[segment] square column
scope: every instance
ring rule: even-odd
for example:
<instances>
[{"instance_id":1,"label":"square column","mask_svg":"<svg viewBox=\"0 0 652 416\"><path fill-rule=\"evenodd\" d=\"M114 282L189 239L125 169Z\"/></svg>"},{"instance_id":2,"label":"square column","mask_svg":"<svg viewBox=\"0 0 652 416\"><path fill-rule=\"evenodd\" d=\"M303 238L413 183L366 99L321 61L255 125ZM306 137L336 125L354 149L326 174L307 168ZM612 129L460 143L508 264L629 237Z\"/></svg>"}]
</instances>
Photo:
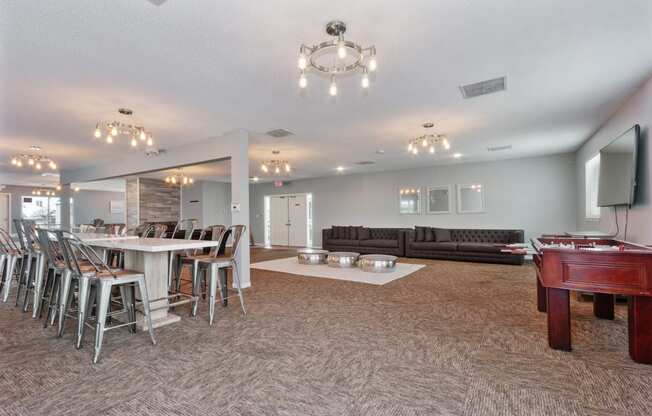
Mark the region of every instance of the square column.
<instances>
[{"instance_id":1,"label":"square column","mask_svg":"<svg viewBox=\"0 0 652 416\"><path fill-rule=\"evenodd\" d=\"M238 139L233 149L231 156L231 207L232 225L246 225L246 230L241 239L238 260L241 284L242 288L251 286L250 271L250 241L249 236L251 231L249 221L249 172L248 143L249 137L247 131L240 131Z\"/></svg>"}]
</instances>

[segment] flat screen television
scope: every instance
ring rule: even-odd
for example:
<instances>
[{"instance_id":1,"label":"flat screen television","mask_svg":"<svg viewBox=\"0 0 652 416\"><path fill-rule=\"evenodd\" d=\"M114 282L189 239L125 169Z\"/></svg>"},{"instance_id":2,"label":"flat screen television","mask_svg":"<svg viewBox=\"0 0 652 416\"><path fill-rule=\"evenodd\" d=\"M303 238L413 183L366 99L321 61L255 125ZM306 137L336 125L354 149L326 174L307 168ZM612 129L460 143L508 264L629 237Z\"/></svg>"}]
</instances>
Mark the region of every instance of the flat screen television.
<instances>
[{"instance_id":1,"label":"flat screen television","mask_svg":"<svg viewBox=\"0 0 652 416\"><path fill-rule=\"evenodd\" d=\"M624 205L631 205L634 203L636 187L637 158L637 154L640 132L640 125L635 125L600 150L600 160L598 194L598 206L602 207Z\"/></svg>"}]
</instances>

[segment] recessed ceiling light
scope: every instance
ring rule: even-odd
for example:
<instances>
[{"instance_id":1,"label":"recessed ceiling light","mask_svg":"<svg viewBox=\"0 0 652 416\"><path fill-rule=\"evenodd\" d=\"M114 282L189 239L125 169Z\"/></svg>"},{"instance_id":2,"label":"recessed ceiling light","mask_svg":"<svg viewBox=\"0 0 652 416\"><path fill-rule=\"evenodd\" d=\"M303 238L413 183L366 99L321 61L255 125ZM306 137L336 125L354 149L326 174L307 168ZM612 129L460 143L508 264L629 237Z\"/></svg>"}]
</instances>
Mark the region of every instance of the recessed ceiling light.
<instances>
[{"instance_id":1,"label":"recessed ceiling light","mask_svg":"<svg viewBox=\"0 0 652 416\"><path fill-rule=\"evenodd\" d=\"M423 123L422 126L424 128L431 128L435 125L431 122L425 122L427 123Z\"/></svg>"},{"instance_id":2,"label":"recessed ceiling light","mask_svg":"<svg viewBox=\"0 0 652 416\"><path fill-rule=\"evenodd\" d=\"M454 152L453 157L457 159L462 157L462 154L460 153L455 153Z\"/></svg>"},{"instance_id":3,"label":"recessed ceiling light","mask_svg":"<svg viewBox=\"0 0 652 416\"><path fill-rule=\"evenodd\" d=\"M295 134L294 133L288 130L283 128L278 128L280 129L269 130L271 131L266 132L267 135L278 138L285 137L291 135Z\"/></svg>"},{"instance_id":4,"label":"recessed ceiling light","mask_svg":"<svg viewBox=\"0 0 652 416\"><path fill-rule=\"evenodd\" d=\"M489 147L486 149L490 152L492 152L499 151L508 150L512 148L512 145L502 145L504 146L499 146Z\"/></svg>"},{"instance_id":5,"label":"recessed ceiling light","mask_svg":"<svg viewBox=\"0 0 652 416\"><path fill-rule=\"evenodd\" d=\"M338 173L339 172L340 173L344 171L346 169L342 166L338 166L336 169Z\"/></svg>"}]
</instances>

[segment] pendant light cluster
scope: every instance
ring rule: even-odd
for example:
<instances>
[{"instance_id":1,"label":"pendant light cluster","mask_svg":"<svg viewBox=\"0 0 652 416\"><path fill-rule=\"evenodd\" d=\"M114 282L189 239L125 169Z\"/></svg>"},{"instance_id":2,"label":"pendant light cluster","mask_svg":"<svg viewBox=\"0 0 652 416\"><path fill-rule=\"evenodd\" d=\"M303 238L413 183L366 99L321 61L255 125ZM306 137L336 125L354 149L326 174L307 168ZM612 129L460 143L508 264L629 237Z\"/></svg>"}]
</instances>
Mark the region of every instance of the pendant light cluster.
<instances>
[{"instance_id":1,"label":"pendant light cluster","mask_svg":"<svg viewBox=\"0 0 652 416\"><path fill-rule=\"evenodd\" d=\"M282 173L289 175L292 169L291 166L287 160L275 159L270 160L266 161L261 164L261 169L264 173L269 174L274 174L278 175ZM280 151L274 149L271 154L276 155L280 154Z\"/></svg>"},{"instance_id":2,"label":"pendant light cluster","mask_svg":"<svg viewBox=\"0 0 652 416\"><path fill-rule=\"evenodd\" d=\"M182 169L179 169L179 172L169 176L165 177L165 182L169 184L184 186L185 185L190 185L194 184L194 179L184 174Z\"/></svg>"},{"instance_id":3,"label":"pendant light cluster","mask_svg":"<svg viewBox=\"0 0 652 416\"><path fill-rule=\"evenodd\" d=\"M34 169L39 171L45 168L49 168L51 170L57 170L57 164L49 157L42 154L32 153L23 153L13 156L10 160L11 165L18 167L30 167ZM39 146L32 145L29 150L39 152L42 150Z\"/></svg>"},{"instance_id":4,"label":"pendant light cluster","mask_svg":"<svg viewBox=\"0 0 652 416\"><path fill-rule=\"evenodd\" d=\"M370 85L369 73L377 70L376 52L375 45L364 48L358 44L344 39L344 34L346 30L346 24L341 21L331 21L326 26L326 33L334 39L322 42L311 47L304 44L300 46L298 62L298 67L300 71L299 82L299 87L303 89L307 87L308 83L305 72L312 70L325 74L330 77L329 95L335 96L339 93L335 77L354 72L362 72L361 85L362 89L368 89Z\"/></svg>"},{"instance_id":5,"label":"pendant light cluster","mask_svg":"<svg viewBox=\"0 0 652 416\"><path fill-rule=\"evenodd\" d=\"M152 147L154 143L152 134L143 127L130 122L115 121L101 121L97 123L94 132L94 138L99 139L104 136L106 143L111 144L116 140L119 135L130 137L130 143L131 147L137 147L139 143L146 144L147 147ZM129 117L133 116L133 110L125 108L120 108L118 111L121 115Z\"/></svg>"},{"instance_id":6,"label":"pendant light cluster","mask_svg":"<svg viewBox=\"0 0 652 416\"><path fill-rule=\"evenodd\" d=\"M407 148L408 152L414 155L418 155L420 153L420 149L424 152L435 154L438 147L448 150L450 149L450 143L445 135L428 133L409 140ZM422 125L426 130L434 127L434 123L425 123Z\"/></svg>"}]
</instances>

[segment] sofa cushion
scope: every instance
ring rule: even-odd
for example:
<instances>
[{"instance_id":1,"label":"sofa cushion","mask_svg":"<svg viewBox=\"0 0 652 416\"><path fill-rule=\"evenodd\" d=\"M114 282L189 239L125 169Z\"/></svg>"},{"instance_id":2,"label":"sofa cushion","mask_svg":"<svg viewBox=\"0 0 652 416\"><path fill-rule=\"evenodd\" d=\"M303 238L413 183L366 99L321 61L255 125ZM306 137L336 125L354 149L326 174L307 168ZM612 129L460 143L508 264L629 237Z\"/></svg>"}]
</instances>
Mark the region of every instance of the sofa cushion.
<instances>
[{"instance_id":1,"label":"sofa cushion","mask_svg":"<svg viewBox=\"0 0 652 416\"><path fill-rule=\"evenodd\" d=\"M426 227L428 228L425 228L424 239L423 241L426 242L431 242L436 241L434 228L430 227Z\"/></svg>"},{"instance_id":2,"label":"sofa cushion","mask_svg":"<svg viewBox=\"0 0 652 416\"><path fill-rule=\"evenodd\" d=\"M371 238L370 233L370 229L365 227L360 227L360 228L358 231L358 239L361 240L366 240Z\"/></svg>"},{"instance_id":3,"label":"sofa cushion","mask_svg":"<svg viewBox=\"0 0 652 416\"><path fill-rule=\"evenodd\" d=\"M496 246L494 243L486 243L464 242L458 242L458 250L465 252L473 252L490 253L497 254L501 253L501 248Z\"/></svg>"},{"instance_id":4,"label":"sofa cushion","mask_svg":"<svg viewBox=\"0 0 652 416\"><path fill-rule=\"evenodd\" d=\"M398 240L373 240L369 239L367 240L361 240L360 242L360 246L367 247L390 248L398 248L399 244L398 245Z\"/></svg>"},{"instance_id":5,"label":"sofa cushion","mask_svg":"<svg viewBox=\"0 0 652 416\"><path fill-rule=\"evenodd\" d=\"M370 228L370 239L394 239L398 240L398 229L388 228Z\"/></svg>"},{"instance_id":6,"label":"sofa cushion","mask_svg":"<svg viewBox=\"0 0 652 416\"><path fill-rule=\"evenodd\" d=\"M425 233L426 227L416 226L415 227L415 242L423 242L425 238Z\"/></svg>"},{"instance_id":7,"label":"sofa cushion","mask_svg":"<svg viewBox=\"0 0 652 416\"><path fill-rule=\"evenodd\" d=\"M348 238L352 240L358 240L358 232L357 228L359 227L351 226L350 225L348 232L349 230L349 234Z\"/></svg>"},{"instance_id":8,"label":"sofa cushion","mask_svg":"<svg viewBox=\"0 0 652 416\"><path fill-rule=\"evenodd\" d=\"M458 244L455 242L414 242L410 244L410 248L414 250L420 250L441 251L457 251Z\"/></svg>"},{"instance_id":9,"label":"sofa cushion","mask_svg":"<svg viewBox=\"0 0 652 416\"><path fill-rule=\"evenodd\" d=\"M350 239L349 234L349 227L347 226L333 226L334 234L333 238L338 239Z\"/></svg>"},{"instance_id":10,"label":"sofa cushion","mask_svg":"<svg viewBox=\"0 0 652 416\"><path fill-rule=\"evenodd\" d=\"M451 236L451 231L448 229L444 229L438 228L434 230L435 232L435 241L438 242L450 242L452 241Z\"/></svg>"},{"instance_id":11,"label":"sofa cushion","mask_svg":"<svg viewBox=\"0 0 652 416\"><path fill-rule=\"evenodd\" d=\"M358 240L344 239L332 239L328 240L329 245L340 246L358 246L360 245L360 241Z\"/></svg>"},{"instance_id":12,"label":"sofa cushion","mask_svg":"<svg viewBox=\"0 0 652 416\"><path fill-rule=\"evenodd\" d=\"M522 239L521 234L518 230L485 229L484 229L456 229L452 231L452 240L460 242L489 243L501 243L505 244L518 242Z\"/></svg>"}]
</instances>

